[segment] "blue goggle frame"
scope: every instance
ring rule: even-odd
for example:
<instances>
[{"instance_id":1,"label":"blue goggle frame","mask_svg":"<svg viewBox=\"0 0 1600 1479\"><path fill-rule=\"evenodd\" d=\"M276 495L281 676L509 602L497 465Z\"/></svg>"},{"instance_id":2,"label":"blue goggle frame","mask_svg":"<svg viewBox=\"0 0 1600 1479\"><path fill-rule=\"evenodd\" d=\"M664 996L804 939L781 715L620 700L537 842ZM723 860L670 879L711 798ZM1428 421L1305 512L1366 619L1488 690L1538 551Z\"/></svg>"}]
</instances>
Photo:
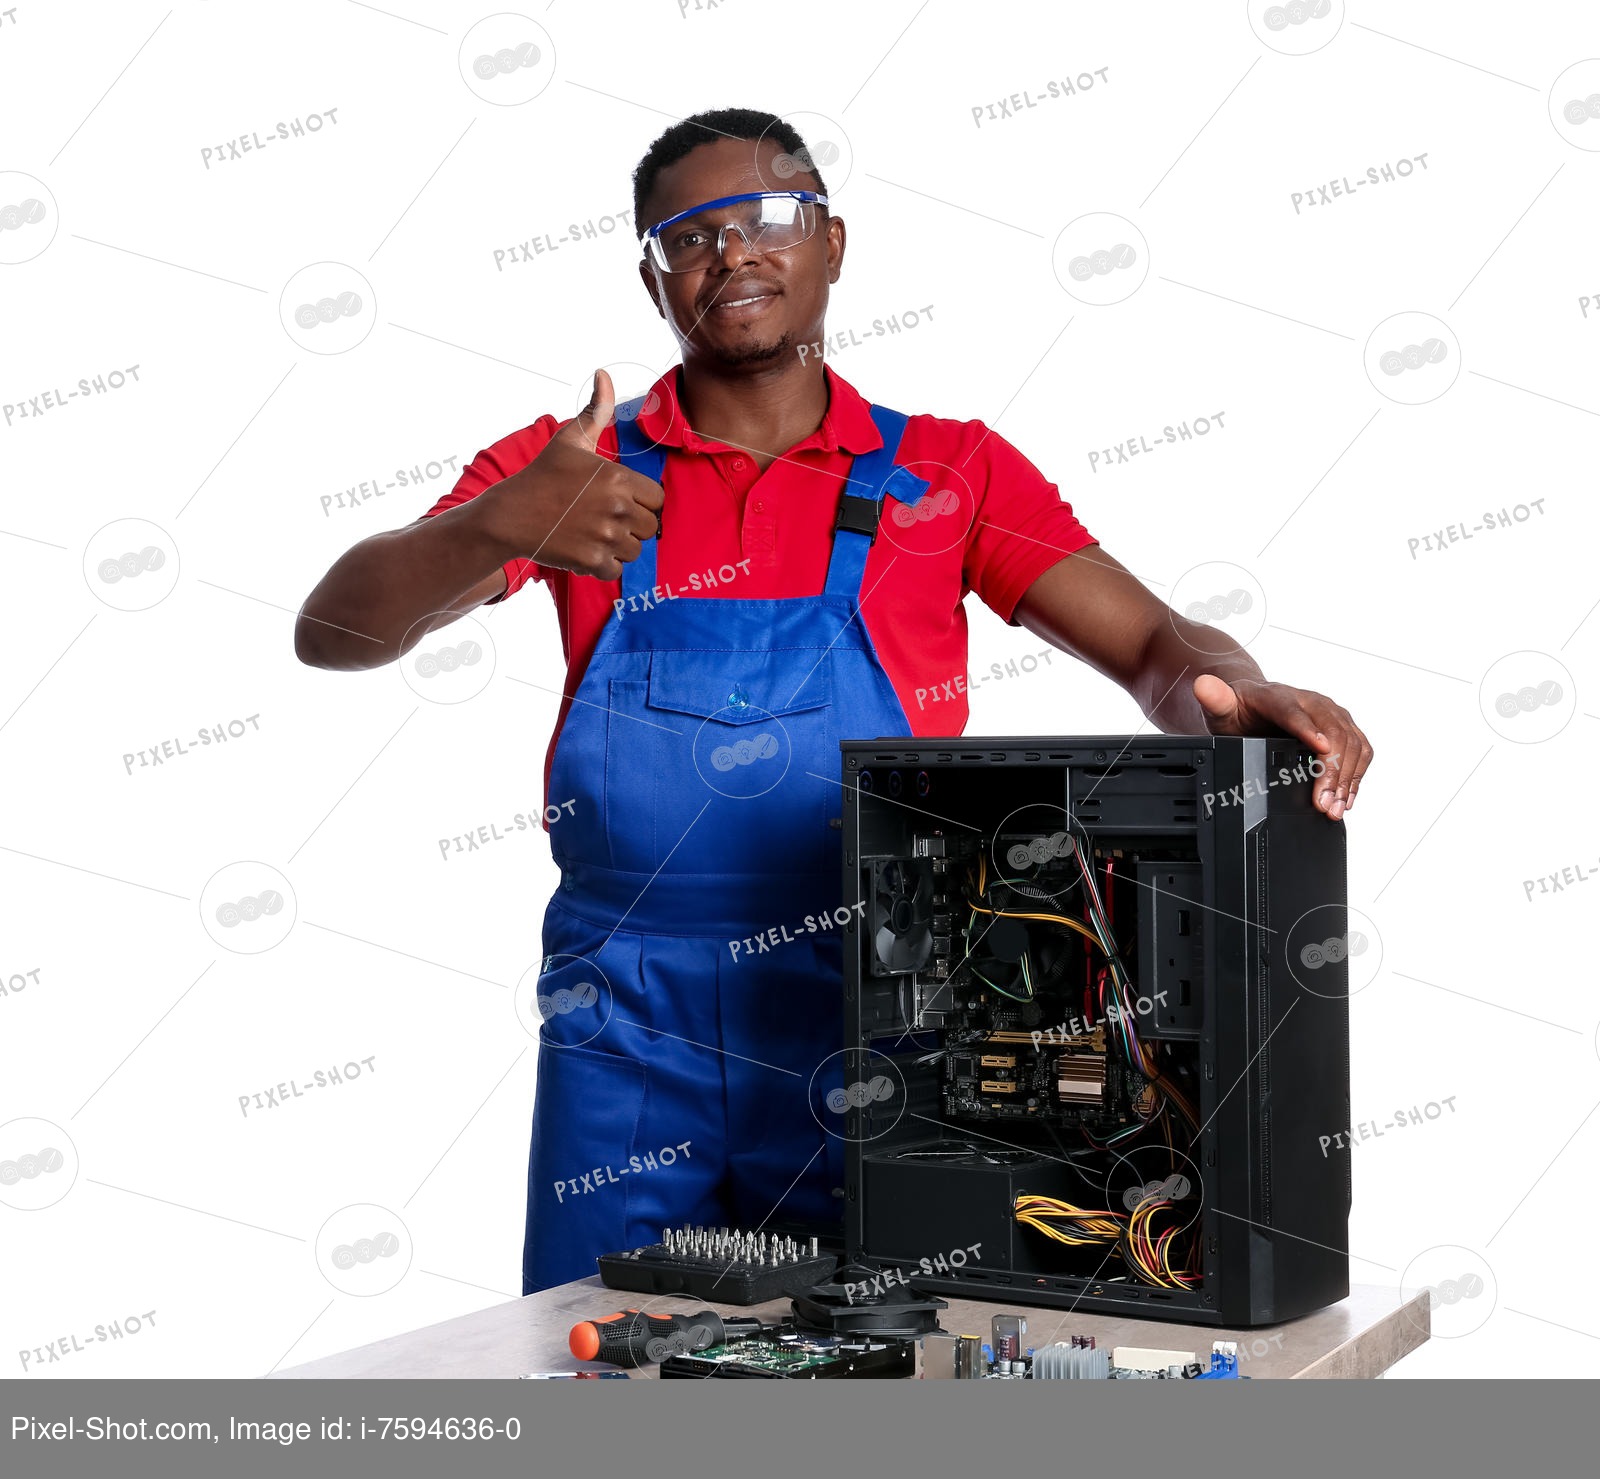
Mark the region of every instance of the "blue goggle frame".
<instances>
[{"instance_id":1,"label":"blue goggle frame","mask_svg":"<svg viewBox=\"0 0 1600 1479\"><path fill-rule=\"evenodd\" d=\"M825 207L829 204L828 197L812 191L762 191L737 194L708 201L656 223L645 232L645 240L656 238L666 227L705 211L752 200L767 199L790 199L817 204Z\"/></svg>"}]
</instances>

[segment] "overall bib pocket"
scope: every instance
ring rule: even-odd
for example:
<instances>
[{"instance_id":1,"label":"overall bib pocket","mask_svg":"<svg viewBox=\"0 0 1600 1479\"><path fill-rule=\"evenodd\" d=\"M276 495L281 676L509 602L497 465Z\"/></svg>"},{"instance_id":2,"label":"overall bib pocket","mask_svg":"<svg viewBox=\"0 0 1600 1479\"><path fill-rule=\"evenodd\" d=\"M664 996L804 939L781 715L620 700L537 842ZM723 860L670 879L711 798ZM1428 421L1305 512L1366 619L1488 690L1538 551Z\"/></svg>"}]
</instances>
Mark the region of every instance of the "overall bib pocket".
<instances>
[{"instance_id":1,"label":"overall bib pocket","mask_svg":"<svg viewBox=\"0 0 1600 1479\"><path fill-rule=\"evenodd\" d=\"M615 866L647 872L661 868L693 827L716 837L714 850L699 836L690 854L702 859L714 853L714 871L807 872L825 867L829 817L838 811L832 787L807 772L827 775L838 768L829 712L834 699L833 672L824 648L775 651L654 651L646 680L612 684L613 703L625 697L642 704L643 725L621 721L631 731L629 777L607 796ZM635 805L625 811L619 791L631 794Z\"/></svg>"}]
</instances>

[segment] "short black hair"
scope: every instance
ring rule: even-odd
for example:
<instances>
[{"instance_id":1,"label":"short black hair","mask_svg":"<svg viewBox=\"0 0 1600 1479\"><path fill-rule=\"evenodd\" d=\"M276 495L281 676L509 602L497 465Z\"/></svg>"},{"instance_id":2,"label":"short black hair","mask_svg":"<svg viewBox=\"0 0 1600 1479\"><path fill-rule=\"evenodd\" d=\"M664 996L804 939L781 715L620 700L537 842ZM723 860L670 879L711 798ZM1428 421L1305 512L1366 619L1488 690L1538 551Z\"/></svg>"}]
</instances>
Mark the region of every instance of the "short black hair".
<instances>
[{"instance_id":1,"label":"short black hair","mask_svg":"<svg viewBox=\"0 0 1600 1479\"><path fill-rule=\"evenodd\" d=\"M643 220L643 209L661 171L688 155L694 148L724 137L754 142L767 137L775 141L817 181L819 193L827 195L826 186L801 134L777 115L757 110L727 108L699 112L672 125L653 142L633 173L633 196L636 233L641 239L647 227L655 223Z\"/></svg>"}]
</instances>

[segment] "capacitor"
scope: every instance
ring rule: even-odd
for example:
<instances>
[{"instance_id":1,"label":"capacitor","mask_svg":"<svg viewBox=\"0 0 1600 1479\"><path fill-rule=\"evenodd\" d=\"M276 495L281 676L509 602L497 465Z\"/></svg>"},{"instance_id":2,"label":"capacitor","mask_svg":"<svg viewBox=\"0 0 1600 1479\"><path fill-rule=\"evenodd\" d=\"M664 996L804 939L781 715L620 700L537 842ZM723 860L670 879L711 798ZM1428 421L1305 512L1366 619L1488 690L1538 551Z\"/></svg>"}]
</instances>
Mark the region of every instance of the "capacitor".
<instances>
[{"instance_id":1,"label":"capacitor","mask_svg":"<svg viewBox=\"0 0 1600 1479\"><path fill-rule=\"evenodd\" d=\"M975 1335L959 1335L956 1340L955 1357L955 1374L958 1379L977 1379L985 1375L985 1367L982 1355L982 1342L980 1337Z\"/></svg>"},{"instance_id":2,"label":"capacitor","mask_svg":"<svg viewBox=\"0 0 1600 1479\"><path fill-rule=\"evenodd\" d=\"M1026 1320L1021 1316L995 1315L991 1322L991 1340L995 1359L1002 1363L1011 1363L1021 1356L1022 1349L1022 1336L1027 1332Z\"/></svg>"}]
</instances>

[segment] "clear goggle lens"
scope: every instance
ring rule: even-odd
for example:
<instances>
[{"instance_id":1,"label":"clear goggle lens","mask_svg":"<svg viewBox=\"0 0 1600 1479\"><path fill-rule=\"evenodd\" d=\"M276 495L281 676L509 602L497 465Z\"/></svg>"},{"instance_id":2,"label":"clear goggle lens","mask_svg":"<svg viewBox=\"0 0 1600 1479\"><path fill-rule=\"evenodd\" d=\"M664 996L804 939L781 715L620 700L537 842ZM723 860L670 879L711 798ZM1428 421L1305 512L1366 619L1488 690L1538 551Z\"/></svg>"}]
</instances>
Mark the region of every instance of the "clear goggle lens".
<instances>
[{"instance_id":1,"label":"clear goggle lens","mask_svg":"<svg viewBox=\"0 0 1600 1479\"><path fill-rule=\"evenodd\" d=\"M750 251L763 253L787 250L815 233L826 198L802 199L790 194L765 194L700 211L665 223L646 236L649 253L657 265L666 273L702 270L715 265L724 255L727 240L737 233Z\"/></svg>"}]
</instances>

